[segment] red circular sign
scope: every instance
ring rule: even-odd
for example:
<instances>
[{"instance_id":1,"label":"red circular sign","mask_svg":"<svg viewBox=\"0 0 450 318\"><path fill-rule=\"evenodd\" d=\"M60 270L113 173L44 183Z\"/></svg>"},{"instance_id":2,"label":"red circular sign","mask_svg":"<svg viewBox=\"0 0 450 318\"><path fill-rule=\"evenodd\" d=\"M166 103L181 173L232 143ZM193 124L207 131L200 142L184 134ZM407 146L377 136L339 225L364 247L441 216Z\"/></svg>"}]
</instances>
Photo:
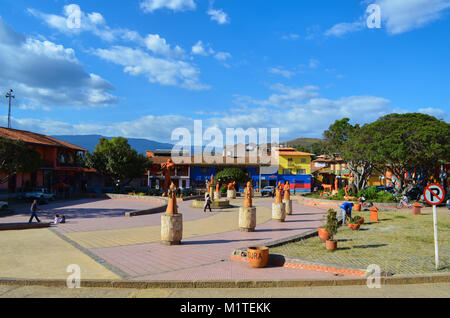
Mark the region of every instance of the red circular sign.
<instances>
[{"instance_id":1,"label":"red circular sign","mask_svg":"<svg viewBox=\"0 0 450 318\"><path fill-rule=\"evenodd\" d=\"M443 187L439 184L435 183L427 186L424 191L424 198L427 203L431 205L438 205L442 203L445 199L445 191Z\"/></svg>"}]
</instances>

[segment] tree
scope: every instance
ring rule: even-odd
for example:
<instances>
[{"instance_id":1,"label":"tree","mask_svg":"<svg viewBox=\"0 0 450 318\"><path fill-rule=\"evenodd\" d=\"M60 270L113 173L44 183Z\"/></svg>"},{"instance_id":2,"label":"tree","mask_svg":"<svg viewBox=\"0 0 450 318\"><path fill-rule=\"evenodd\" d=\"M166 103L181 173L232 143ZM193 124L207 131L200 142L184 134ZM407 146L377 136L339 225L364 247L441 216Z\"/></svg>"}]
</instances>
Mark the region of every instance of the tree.
<instances>
[{"instance_id":1,"label":"tree","mask_svg":"<svg viewBox=\"0 0 450 318\"><path fill-rule=\"evenodd\" d=\"M423 182L427 182L429 176L439 164L447 162L450 158L450 124L429 115L418 113L395 114L395 113L380 118L377 121L362 127L359 137L364 143L363 148L366 157L375 164L378 170L383 171L389 168L399 181L399 185L402 190L406 180L405 174L414 170L423 172Z\"/></svg>"},{"instance_id":2,"label":"tree","mask_svg":"<svg viewBox=\"0 0 450 318\"><path fill-rule=\"evenodd\" d=\"M347 141L349 141L355 130L355 129L359 128L359 124L354 126L349 123L350 119L349 118L345 118L341 120L336 120L335 123L330 126L328 130L323 133L324 140L323 147L327 154L332 155L337 154L341 154L343 146Z\"/></svg>"},{"instance_id":3,"label":"tree","mask_svg":"<svg viewBox=\"0 0 450 318\"><path fill-rule=\"evenodd\" d=\"M7 182L13 176L20 172L25 173L32 173L38 170L42 166L42 162L40 153L34 149L29 147L22 141L16 141L0 137L0 171L4 172L5 176L0 179L0 184Z\"/></svg>"},{"instance_id":4,"label":"tree","mask_svg":"<svg viewBox=\"0 0 450 318\"><path fill-rule=\"evenodd\" d=\"M365 144L361 135L361 127L357 124L354 126L349 123L349 118L343 118L345 119L335 121L324 134L324 148L330 156L339 155L346 163L348 168L353 176L353 184L355 192L357 192L365 187L374 169L374 165L365 155L363 148Z\"/></svg>"},{"instance_id":5,"label":"tree","mask_svg":"<svg viewBox=\"0 0 450 318\"><path fill-rule=\"evenodd\" d=\"M135 178L142 177L148 169L150 169L151 164L150 160L141 154L138 154L136 150L132 149L128 142L128 140L122 137L118 137L110 140L102 138L92 154L87 154L85 160L85 164L90 168L96 169L102 175L111 179L117 190L130 183Z\"/></svg>"},{"instance_id":6,"label":"tree","mask_svg":"<svg viewBox=\"0 0 450 318\"><path fill-rule=\"evenodd\" d=\"M237 182L235 183L244 183L246 182L248 178L246 174L240 169L236 168L228 168L219 172L215 177L216 180L220 180L223 183L229 183L235 181Z\"/></svg>"}]
</instances>

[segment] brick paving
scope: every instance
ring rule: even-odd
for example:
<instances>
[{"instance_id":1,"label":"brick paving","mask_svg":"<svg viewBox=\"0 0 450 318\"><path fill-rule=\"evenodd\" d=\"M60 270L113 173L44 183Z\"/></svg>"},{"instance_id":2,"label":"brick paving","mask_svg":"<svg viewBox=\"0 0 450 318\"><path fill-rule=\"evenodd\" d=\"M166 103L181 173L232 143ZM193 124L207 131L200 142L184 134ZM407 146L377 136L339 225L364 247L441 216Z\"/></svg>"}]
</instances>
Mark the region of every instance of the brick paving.
<instances>
[{"instance_id":1,"label":"brick paving","mask_svg":"<svg viewBox=\"0 0 450 318\"><path fill-rule=\"evenodd\" d=\"M117 200L81 200L70 203L55 203L43 206L40 215L43 221L51 220L56 213L67 215L68 223L56 226L52 228L58 235L122 278L136 280L231 280L250 279L265 280L296 279L325 279L336 278L333 274L328 273L279 267L269 267L262 269L253 269L246 263L230 261L230 256L235 249L251 246L260 245L294 236L313 230L323 224L324 209L301 206L293 199L293 215L287 217L286 222L271 221L271 207L273 199L258 199L255 202L258 218L256 231L252 233L240 232L238 228L238 207L244 203L242 199L232 200L233 208L206 213L198 209L191 208L192 201L178 203L184 219L184 234L181 246L168 246L160 244L160 222L161 214L148 215L129 218L124 217L124 212L146 209L157 204L143 201ZM24 222L28 220L29 212L25 209L16 215L0 219L0 223Z\"/></svg>"},{"instance_id":2,"label":"brick paving","mask_svg":"<svg viewBox=\"0 0 450 318\"><path fill-rule=\"evenodd\" d=\"M256 231L252 233L242 232L237 230L183 239L182 245L169 247L156 242L144 244L89 249L91 252L128 274L127 278L159 280L174 280L184 278L189 279L208 279L213 276L217 279L239 279L252 276L248 276L249 265L240 265L230 262L230 256L235 249L245 247L265 244L272 241L297 235L314 229L321 225L323 212L314 208L306 208L294 203L294 214L282 223L271 220L257 226ZM313 275L330 278L331 274L280 268L266 268L258 272L262 278L280 279L277 275L271 277L273 273L280 273L281 277L293 278L306 277ZM267 207L271 206L272 200L256 200L258 214L263 210L270 211ZM214 226L220 228L221 224L215 224Z\"/></svg>"}]
</instances>

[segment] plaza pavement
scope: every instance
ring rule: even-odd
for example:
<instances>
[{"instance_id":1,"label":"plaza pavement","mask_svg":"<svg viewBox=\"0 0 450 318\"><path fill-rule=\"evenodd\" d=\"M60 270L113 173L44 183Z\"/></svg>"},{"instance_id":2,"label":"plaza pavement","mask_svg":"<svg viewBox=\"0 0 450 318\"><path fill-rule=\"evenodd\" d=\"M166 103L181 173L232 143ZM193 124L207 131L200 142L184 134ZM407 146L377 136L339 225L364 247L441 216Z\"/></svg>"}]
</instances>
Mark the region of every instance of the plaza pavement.
<instances>
[{"instance_id":1,"label":"plaza pavement","mask_svg":"<svg viewBox=\"0 0 450 318\"><path fill-rule=\"evenodd\" d=\"M238 226L238 207L244 203L242 199L232 200L233 208L205 213L201 210L192 208L190 201L179 202L179 210L183 215L184 223L183 240L181 246L168 246L160 244L160 224L161 214L148 215L129 218L124 217L124 212L145 209L155 203L141 201L119 200L85 200L41 206L40 216L43 221L50 221L56 213L67 215L67 224L61 224L48 229L0 232L0 245L2 249L0 256L0 278L28 278L67 279L66 267L71 264L78 264L82 271L82 279L97 279L153 281L196 280L232 280L339 279L354 278L346 275L338 277L330 273L280 267L269 267L262 269L252 269L247 263L231 261L230 256L235 249L245 247L259 245L297 235L315 229L323 224L323 217L326 211L317 208L301 206L293 199L293 215L287 217L286 222L281 223L271 219L271 206L273 199L256 198L254 204L257 208L257 225L255 233L240 232ZM28 222L29 212L24 210L13 216L0 218L0 223Z\"/></svg>"}]
</instances>

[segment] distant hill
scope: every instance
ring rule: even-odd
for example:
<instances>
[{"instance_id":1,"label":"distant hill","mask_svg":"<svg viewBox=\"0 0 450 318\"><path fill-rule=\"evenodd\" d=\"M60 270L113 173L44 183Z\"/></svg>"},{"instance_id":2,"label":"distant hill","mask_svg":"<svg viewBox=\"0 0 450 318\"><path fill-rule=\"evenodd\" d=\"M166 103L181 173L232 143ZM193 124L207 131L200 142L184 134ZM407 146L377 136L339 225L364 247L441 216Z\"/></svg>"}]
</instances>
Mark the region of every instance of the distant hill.
<instances>
[{"instance_id":1,"label":"distant hill","mask_svg":"<svg viewBox=\"0 0 450 318\"><path fill-rule=\"evenodd\" d=\"M60 136L51 136L53 137L86 149L93 152L100 139L103 138L111 139L114 137L106 137L99 135L62 135ZM162 143L146 139L128 138L128 141L131 147L140 153L145 154L146 151L161 149L172 149L174 145L166 143Z\"/></svg>"},{"instance_id":2,"label":"distant hill","mask_svg":"<svg viewBox=\"0 0 450 318\"><path fill-rule=\"evenodd\" d=\"M312 145L321 141L321 139L315 138L299 138L295 139L284 143L289 147L298 147L300 146L309 147Z\"/></svg>"}]
</instances>

